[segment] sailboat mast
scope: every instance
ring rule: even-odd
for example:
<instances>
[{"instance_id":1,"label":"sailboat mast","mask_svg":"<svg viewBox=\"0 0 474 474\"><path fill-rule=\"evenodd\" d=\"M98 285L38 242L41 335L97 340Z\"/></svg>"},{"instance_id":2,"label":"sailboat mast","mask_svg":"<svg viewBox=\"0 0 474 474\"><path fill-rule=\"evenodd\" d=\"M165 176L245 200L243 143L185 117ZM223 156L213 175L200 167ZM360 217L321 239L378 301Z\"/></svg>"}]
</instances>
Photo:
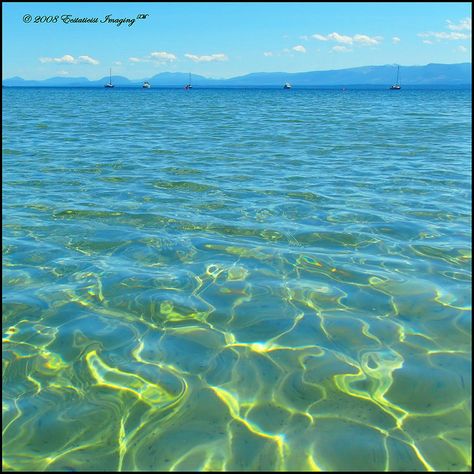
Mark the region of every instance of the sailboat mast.
<instances>
[{"instance_id":1,"label":"sailboat mast","mask_svg":"<svg viewBox=\"0 0 474 474\"><path fill-rule=\"evenodd\" d=\"M396 84L399 84L399 67L398 65L397 72L397 77Z\"/></svg>"}]
</instances>

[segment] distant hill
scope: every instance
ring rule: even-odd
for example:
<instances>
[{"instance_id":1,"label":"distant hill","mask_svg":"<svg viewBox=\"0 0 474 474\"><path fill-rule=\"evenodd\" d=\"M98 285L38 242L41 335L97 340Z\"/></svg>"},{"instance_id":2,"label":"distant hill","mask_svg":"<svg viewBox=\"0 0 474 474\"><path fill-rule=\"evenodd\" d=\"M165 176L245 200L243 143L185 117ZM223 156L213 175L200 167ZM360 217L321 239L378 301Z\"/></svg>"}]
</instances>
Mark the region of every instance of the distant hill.
<instances>
[{"instance_id":1,"label":"distant hill","mask_svg":"<svg viewBox=\"0 0 474 474\"><path fill-rule=\"evenodd\" d=\"M104 84L109 82L109 75L99 80L91 81L84 77L78 77L74 78L70 77L55 77L44 80L25 80L19 77L15 77L1 81L3 86L26 87L103 87ZM124 86L133 85L134 83L128 79L122 76L112 76L112 82L118 86Z\"/></svg>"},{"instance_id":2,"label":"distant hill","mask_svg":"<svg viewBox=\"0 0 474 474\"><path fill-rule=\"evenodd\" d=\"M154 85L161 86L183 86L189 82L189 73L176 73L164 72L166 73L161 73L154 76L149 79L149 82ZM210 85L223 82L212 79L207 78L203 76L193 74L191 77L192 85Z\"/></svg>"},{"instance_id":3,"label":"distant hill","mask_svg":"<svg viewBox=\"0 0 474 474\"><path fill-rule=\"evenodd\" d=\"M301 73L256 73L230 79L235 84L248 85L253 84L266 85L282 84L288 80L293 86L300 85L304 86L315 85L389 85L395 82L397 65L387 65L385 66L369 66L338 70L305 72ZM430 64L423 66L400 67L400 78L402 85L450 85L471 84L471 75L472 67L471 63L449 65L439 64Z\"/></svg>"},{"instance_id":4,"label":"distant hill","mask_svg":"<svg viewBox=\"0 0 474 474\"><path fill-rule=\"evenodd\" d=\"M266 73L254 73L227 79L214 79L192 74L192 86L213 87L220 87L231 86L236 87L281 86L288 81L294 86L349 86L353 85L382 86L389 86L396 80L396 65L386 65L382 66L369 66L336 70L293 73L278 72ZM459 64L430 64L422 66L400 66L400 81L402 85L438 86L442 85L451 86L472 84L472 63L461 63ZM27 80L17 77L3 80L3 86L27 87L103 87L109 80L109 75L99 80L91 81L83 77L74 78L56 77L41 81ZM182 87L189 81L189 73L175 73L165 72L142 80L131 80L121 76L112 76L112 81L116 86L125 87L137 87L146 79L154 86L171 87Z\"/></svg>"}]
</instances>

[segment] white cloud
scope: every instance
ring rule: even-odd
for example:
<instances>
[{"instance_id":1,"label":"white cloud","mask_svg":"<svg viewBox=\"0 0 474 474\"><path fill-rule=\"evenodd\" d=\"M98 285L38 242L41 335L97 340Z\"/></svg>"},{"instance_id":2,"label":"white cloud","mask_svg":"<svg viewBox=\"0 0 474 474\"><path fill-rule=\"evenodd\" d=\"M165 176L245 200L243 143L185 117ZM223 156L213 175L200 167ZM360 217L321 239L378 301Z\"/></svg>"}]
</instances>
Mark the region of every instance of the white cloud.
<instances>
[{"instance_id":1,"label":"white cloud","mask_svg":"<svg viewBox=\"0 0 474 474\"><path fill-rule=\"evenodd\" d=\"M172 53L161 51L163 52L151 52L148 56L140 57L129 57L129 61L133 63L148 63L152 62L156 65L166 64L169 62L173 62L177 60L177 57Z\"/></svg>"},{"instance_id":2,"label":"white cloud","mask_svg":"<svg viewBox=\"0 0 474 474\"><path fill-rule=\"evenodd\" d=\"M273 52L269 51L270 52L265 52L262 54L266 57L271 57L273 56Z\"/></svg>"},{"instance_id":3,"label":"white cloud","mask_svg":"<svg viewBox=\"0 0 474 474\"><path fill-rule=\"evenodd\" d=\"M79 56L77 59L70 55L67 54L62 57L58 58L48 57L40 57L39 60L42 63L55 63L74 64L85 63L94 65L98 65L99 61L89 56L85 55Z\"/></svg>"},{"instance_id":4,"label":"white cloud","mask_svg":"<svg viewBox=\"0 0 474 474\"><path fill-rule=\"evenodd\" d=\"M311 36L313 38L320 41L328 41L328 38L322 35L318 34L315 34Z\"/></svg>"},{"instance_id":5,"label":"white cloud","mask_svg":"<svg viewBox=\"0 0 474 474\"><path fill-rule=\"evenodd\" d=\"M435 38L438 42L444 40L451 40L455 41L464 40L470 40L472 27L471 26L471 19L472 18L468 17L461 20L456 24L449 20L447 20L447 28L451 31L433 32L423 32L418 34L419 37L424 38Z\"/></svg>"},{"instance_id":6,"label":"white cloud","mask_svg":"<svg viewBox=\"0 0 474 474\"><path fill-rule=\"evenodd\" d=\"M177 58L176 57L174 54L166 52L153 52L149 55L153 58L168 61L176 61Z\"/></svg>"},{"instance_id":7,"label":"white cloud","mask_svg":"<svg viewBox=\"0 0 474 474\"><path fill-rule=\"evenodd\" d=\"M376 45L380 42L378 37L370 37L366 35L355 34L353 38L354 42L359 43L365 45Z\"/></svg>"},{"instance_id":8,"label":"white cloud","mask_svg":"<svg viewBox=\"0 0 474 474\"><path fill-rule=\"evenodd\" d=\"M129 60L129 61L133 63L148 62L151 60L147 59L134 57L130 57Z\"/></svg>"},{"instance_id":9,"label":"white cloud","mask_svg":"<svg viewBox=\"0 0 474 474\"><path fill-rule=\"evenodd\" d=\"M297 45L292 48L292 50L302 53L306 53L306 49L305 47L301 45Z\"/></svg>"},{"instance_id":10,"label":"white cloud","mask_svg":"<svg viewBox=\"0 0 474 474\"><path fill-rule=\"evenodd\" d=\"M449 29L453 31L459 31L466 30L471 31L471 19L472 18L468 17L467 18L460 20L458 24L454 24L449 20L447 20L448 25L448 29Z\"/></svg>"},{"instance_id":11,"label":"white cloud","mask_svg":"<svg viewBox=\"0 0 474 474\"><path fill-rule=\"evenodd\" d=\"M50 62L59 63L67 63L71 64L75 63L75 60L73 56L69 55L64 55L64 56L60 58L44 57L40 57L39 60L42 63L52 63Z\"/></svg>"},{"instance_id":12,"label":"white cloud","mask_svg":"<svg viewBox=\"0 0 474 474\"><path fill-rule=\"evenodd\" d=\"M301 39L305 41L309 40L309 37L307 35L303 35L299 37Z\"/></svg>"},{"instance_id":13,"label":"white cloud","mask_svg":"<svg viewBox=\"0 0 474 474\"><path fill-rule=\"evenodd\" d=\"M392 44L396 44L400 43L401 39L398 37L394 36L393 38L392 36Z\"/></svg>"},{"instance_id":14,"label":"white cloud","mask_svg":"<svg viewBox=\"0 0 474 474\"><path fill-rule=\"evenodd\" d=\"M59 70L57 74L61 76L64 76L69 75L69 72L65 70L61 70L60 72Z\"/></svg>"},{"instance_id":15,"label":"white cloud","mask_svg":"<svg viewBox=\"0 0 474 474\"><path fill-rule=\"evenodd\" d=\"M311 36L314 39L321 41L335 41L335 42L347 45L353 45L354 43L358 44L362 46L372 46L380 44L383 38L379 36L371 37L367 35L359 34L355 34L354 36L350 36L337 33L336 31L325 36L320 34L315 34Z\"/></svg>"},{"instance_id":16,"label":"white cloud","mask_svg":"<svg viewBox=\"0 0 474 474\"><path fill-rule=\"evenodd\" d=\"M458 46L457 50L461 52L467 52L467 48L465 46L459 45L461 46Z\"/></svg>"},{"instance_id":17,"label":"white cloud","mask_svg":"<svg viewBox=\"0 0 474 474\"><path fill-rule=\"evenodd\" d=\"M121 66L122 64L122 62L120 61L116 61L115 60L114 65Z\"/></svg>"},{"instance_id":18,"label":"white cloud","mask_svg":"<svg viewBox=\"0 0 474 474\"><path fill-rule=\"evenodd\" d=\"M222 61L226 61L229 59L226 55L222 53L217 53L219 54L205 55L199 56L191 54L185 54L184 56L194 62L205 62Z\"/></svg>"},{"instance_id":19,"label":"white cloud","mask_svg":"<svg viewBox=\"0 0 474 474\"><path fill-rule=\"evenodd\" d=\"M431 44L429 45L433 44L433 41L429 40L423 40L422 42L425 44Z\"/></svg>"},{"instance_id":20,"label":"white cloud","mask_svg":"<svg viewBox=\"0 0 474 474\"><path fill-rule=\"evenodd\" d=\"M353 42L353 38L349 36L343 35L338 34L340 33L334 32L327 36L328 38L337 42L347 44L352 44Z\"/></svg>"},{"instance_id":21,"label":"white cloud","mask_svg":"<svg viewBox=\"0 0 474 474\"><path fill-rule=\"evenodd\" d=\"M100 64L99 63L99 61L92 58L92 57L85 55L81 56L79 56L77 61L81 63L86 63L96 65Z\"/></svg>"},{"instance_id":22,"label":"white cloud","mask_svg":"<svg viewBox=\"0 0 474 474\"><path fill-rule=\"evenodd\" d=\"M444 40L466 40L471 39L471 33L467 34L468 33L450 32L425 32L423 33L419 33L418 36L424 38L431 38L429 37L435 38L439 41Z\"/></svg>"},{"instance_id":23,"label":"white cloud","mask_svg":"<svg viewBox=\"0 0 474 474\"><path fill-rule=\"evenodd\" d=\"M337 45L331 49L331 51L336 52L350 52L353 50L345 46Z\"/></svg>"}]
</instances>

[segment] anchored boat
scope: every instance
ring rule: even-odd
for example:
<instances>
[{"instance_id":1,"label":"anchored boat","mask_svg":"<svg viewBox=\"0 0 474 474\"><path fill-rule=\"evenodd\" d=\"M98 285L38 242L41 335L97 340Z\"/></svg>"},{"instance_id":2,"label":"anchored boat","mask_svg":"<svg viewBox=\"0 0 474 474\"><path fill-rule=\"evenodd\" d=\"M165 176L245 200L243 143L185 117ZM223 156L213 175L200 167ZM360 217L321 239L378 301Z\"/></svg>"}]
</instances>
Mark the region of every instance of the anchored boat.
<instances>
[{"instance_id":1,"label":"anchored boat","mask_svg":"<svg viewBox=\"0 0 474 474\"><path fill-rule=\"evenodd\" d=\"M189 73L189 80L188 84L186 84L184 88L185 88L185 90L193 89L192 88L191 77L191 73Z\"/></svg>"},{"instance_id":2,"label":"anchored boat","mask_svg":"<svg viewBox=\"0 0 474 474\"><path fill-rule=\"evenodd\" d=\"M109 83L104 85L105 88L113 88L114 86L111 81L111 68L109 71L110 76L109 81Z\"/></svg>"},{"instance_id":3,"label":"anchored boat","mask_svg":"<svg viewBox=\"0 0 474 474\"><path fill-rule=\"evenodd\" d=\"M400 90L401 88L399 81L399 69L400 67L398 65L397 72L397 78L396 83L391 86L390 89L391 90Z\"/></svg>"}]
</instances>

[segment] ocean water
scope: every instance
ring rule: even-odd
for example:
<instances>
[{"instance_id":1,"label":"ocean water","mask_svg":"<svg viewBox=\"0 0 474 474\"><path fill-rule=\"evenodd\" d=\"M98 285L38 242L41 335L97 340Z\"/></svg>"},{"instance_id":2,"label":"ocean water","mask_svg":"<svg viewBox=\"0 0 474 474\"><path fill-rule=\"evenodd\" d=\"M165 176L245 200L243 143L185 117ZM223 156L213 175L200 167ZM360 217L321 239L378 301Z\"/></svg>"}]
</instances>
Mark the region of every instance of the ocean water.
<instances>
[{"instance_id":1,"label":"ocean water","mask_svg":"<svg viewBox=\"0 0 474 474\"><path fill-rule=\"evenodd\" d=\"M3 468L8 471L229 470L382 470L387 471L470 470L471 459L471 91L257 90L3 89Z\"/></svg>"}]
</instances>

